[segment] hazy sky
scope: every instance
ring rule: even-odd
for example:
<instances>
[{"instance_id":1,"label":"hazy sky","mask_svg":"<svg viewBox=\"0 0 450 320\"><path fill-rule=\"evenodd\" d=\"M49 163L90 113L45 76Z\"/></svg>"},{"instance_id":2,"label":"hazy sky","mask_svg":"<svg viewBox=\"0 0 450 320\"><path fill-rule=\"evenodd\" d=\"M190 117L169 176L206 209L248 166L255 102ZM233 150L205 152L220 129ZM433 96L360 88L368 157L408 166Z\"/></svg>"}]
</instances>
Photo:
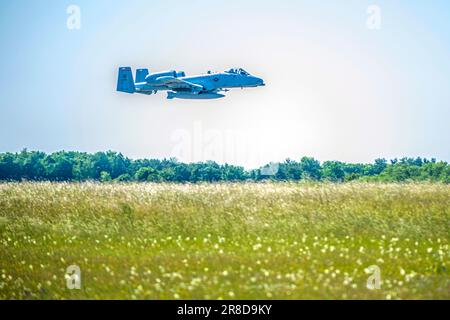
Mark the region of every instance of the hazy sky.
<instances>
[{"instance_id":1,"label":"hazy sky","mask_svg":"<svg viewBox=\"0 0 450 320\"><path fill-rule=\"evenodd\" d=\"M391 1L339 0L305 1L144 1L80 0L66 1L0 0L0 38L2 49L0 53L0 151L18 151L24 148L49 152L60 150L100 151L115 149L130 157L162 158L174 156L186 162L210 159L253 167L264 163L309 155L322 160L370 162L379 157L424 156L450 161L450 1L405 0ZM115 91L118 66L147 67L151 72L171 69L184 70L188 75L239 66L266 80L266 87L230 91L225 99L208 101L166 100L165 92L154 96L127 95ZM67 29L67 6L78 5L81 11L81 30ZM379 29L373 29L373 11L367 12L370 4L381 10Z\"/></svg>"}]
</instances>

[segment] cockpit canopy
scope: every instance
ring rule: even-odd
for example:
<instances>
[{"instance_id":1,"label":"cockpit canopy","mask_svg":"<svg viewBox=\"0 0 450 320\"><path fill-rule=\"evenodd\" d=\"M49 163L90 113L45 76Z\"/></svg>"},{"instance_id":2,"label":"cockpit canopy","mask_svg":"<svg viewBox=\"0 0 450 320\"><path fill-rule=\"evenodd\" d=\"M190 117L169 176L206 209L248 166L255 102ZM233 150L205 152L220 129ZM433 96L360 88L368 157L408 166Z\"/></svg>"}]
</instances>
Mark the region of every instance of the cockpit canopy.
<instances>
[{"instance_id":1,"label":"cockpit canopy","mask_svg":"<svg viewBox=\"0 0 450 320\"><path fill-rule=\"evenodd\" d=\"M231 69L225 72L233 74L238 74L244 76L249 76L250 74L243 69L242 68L236 69L238 68L235 68Z\"/></svg>"}]
</instances>

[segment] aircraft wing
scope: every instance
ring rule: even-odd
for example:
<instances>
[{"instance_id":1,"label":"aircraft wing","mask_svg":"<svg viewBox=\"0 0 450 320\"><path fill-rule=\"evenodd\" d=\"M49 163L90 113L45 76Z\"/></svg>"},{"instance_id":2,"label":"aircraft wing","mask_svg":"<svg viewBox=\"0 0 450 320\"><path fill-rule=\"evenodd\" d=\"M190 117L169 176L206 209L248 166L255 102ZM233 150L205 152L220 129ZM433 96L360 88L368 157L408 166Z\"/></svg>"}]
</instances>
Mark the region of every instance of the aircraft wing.
<instances>
[{"instance_id":1,"label":"aircraft wing","mask_svg":"<svg viewBox=\"0 0 450 320\"><path fill-rule=\"evenodd\" d=\"M171 89L176 91L178 89L190 89L193 91L201 91L204 89L203 86L192 83L181 79L169 76L165 76L157 79L158 83L162 85L164 85Z\"/></svg>"}]
</instances>

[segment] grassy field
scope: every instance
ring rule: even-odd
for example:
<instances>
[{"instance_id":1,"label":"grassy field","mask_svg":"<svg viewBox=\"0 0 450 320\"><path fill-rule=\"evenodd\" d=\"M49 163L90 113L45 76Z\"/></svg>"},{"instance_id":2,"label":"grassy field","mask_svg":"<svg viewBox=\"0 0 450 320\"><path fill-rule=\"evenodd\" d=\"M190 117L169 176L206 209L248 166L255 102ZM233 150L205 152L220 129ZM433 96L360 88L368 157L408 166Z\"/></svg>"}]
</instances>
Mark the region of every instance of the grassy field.
<instances>
[{"instance_id":1,"label":"grassy field","mask_svg":"<svg viewBox=\"0 0 450 320\"><path fill-rule=\"evenodd\" d=\"M384 184L350 183L346 184L272 183L178 185L162 184L98 184L0 183L0 299L7 299L256 299L450 299L450 186L441 184ZM69 290L66 285L66 268L75 264L81 268L81 290ZM381 289L369 290L366 286L372 264L380 267Z\"/></svg>"}]
</instances>

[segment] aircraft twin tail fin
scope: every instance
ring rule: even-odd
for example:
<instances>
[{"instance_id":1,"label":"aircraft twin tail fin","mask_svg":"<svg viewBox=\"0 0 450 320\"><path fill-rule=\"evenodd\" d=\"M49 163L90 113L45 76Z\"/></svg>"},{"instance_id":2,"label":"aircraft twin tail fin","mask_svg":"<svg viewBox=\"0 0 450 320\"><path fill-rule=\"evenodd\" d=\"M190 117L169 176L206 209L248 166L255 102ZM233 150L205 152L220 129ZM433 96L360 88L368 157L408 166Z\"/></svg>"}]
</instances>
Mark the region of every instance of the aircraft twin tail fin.
<instances>
[{"instance_id":1,"label":"aircraft twin tail fin","mask_svg":"<svg viewBox=\"0 0 450 320\"><path fill-rule=\"evenodd\" d=\"M145 82L145 79L149 73L149 70L147 69L137 69L136 72L136 83L140 83Z\"/></svg>"},{"instance_id":2,"label":"aircraft twin tail fin","mask_svg":"<svg viewBox=\"0 0 450 320\"><path fill-rule=\"evenodd\" d=\"M135 90L135 85L131 68L129 67L120 67L119 70L118 80L117 87L117 91L129 93L135 93L136 89Z\"/></svg>"}]
</instances>

